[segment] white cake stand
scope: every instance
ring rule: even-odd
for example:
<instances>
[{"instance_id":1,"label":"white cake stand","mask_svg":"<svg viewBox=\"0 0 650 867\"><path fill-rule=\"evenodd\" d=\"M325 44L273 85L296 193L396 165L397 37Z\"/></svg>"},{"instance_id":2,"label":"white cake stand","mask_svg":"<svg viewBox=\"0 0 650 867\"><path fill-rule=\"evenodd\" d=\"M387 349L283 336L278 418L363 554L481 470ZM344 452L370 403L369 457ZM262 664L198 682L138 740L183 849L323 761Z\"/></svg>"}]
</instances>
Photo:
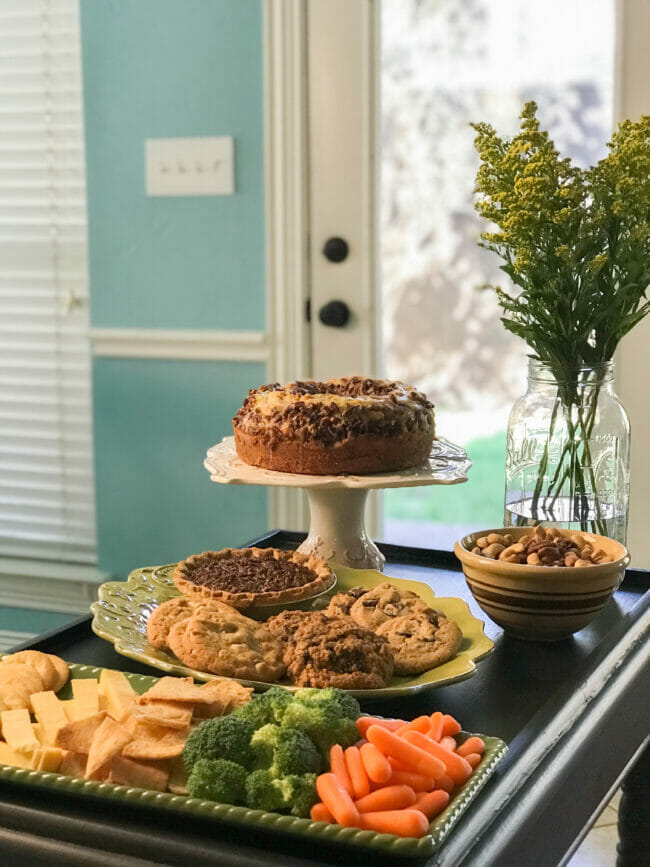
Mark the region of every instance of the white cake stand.
<instances>
[{"instance_id":1,"label":"white cake stand","mask_svg":"<svg viewBox=\"0 0 650 867\"><path fill-rule=\"evenodd\" d=\"M364 515L368 491L372 489L458 484L467 481L467 470L472 465L463 449L443 439L436 439L427 462L419 466L396 472L370 475L316 475L294 474L268 470L246 464L237 455L233 437L225 437L222 442L209 449L204 464L213 481L224 484L286 486L306 489L310 506L311 524L308 536L297 550L303 553L312 554L326 560L334 559L339 563L354 568L372 568L382 571L385 559L365 530Z\"/></svg>"}]
</instances>

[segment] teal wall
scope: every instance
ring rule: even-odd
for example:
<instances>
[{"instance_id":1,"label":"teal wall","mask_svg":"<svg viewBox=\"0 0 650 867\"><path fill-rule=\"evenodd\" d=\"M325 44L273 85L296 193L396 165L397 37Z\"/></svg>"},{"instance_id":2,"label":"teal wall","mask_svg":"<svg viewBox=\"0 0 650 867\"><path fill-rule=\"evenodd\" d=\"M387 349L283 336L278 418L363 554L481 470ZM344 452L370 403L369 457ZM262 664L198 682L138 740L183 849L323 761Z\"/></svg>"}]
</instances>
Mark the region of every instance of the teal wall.
<instances>
[{"instance_id":1,"label":"teal wall","mask_svg":"<svg viewBox=\"0 0 650 867\"><path fill-rule=\"evenodd\" d=\"M82 0L82 39L91 284L91 317L94 326L111 327L257 329L264 328L264 203L261 0ZM235 196L158 198L145 196L144 147L147 138L231 135L235 143Z\"/></svg>"},{"instance_id":2,"label":"teal wall","mask_svg":"<svg viewBox=\"0 0 650 867\"><path fill-rule=\"evenodd\" d=\"M261 0L81 0L92 326L105 328L264 329L264 207ZM207 448L231 431L230 419L251 387L266 381L264 365L253 363L94 358L93 387L99 569L120 576L138 566L172 561L205 549L240 544L267 529L266 489L222 486L211 483L202 463ZM231 135L235 142L235 194L231 196L148 198L145 194L144 142L148 138L200 136Z\"/></svg>"},{"instance_id":3,"label":"teal wall","mask_svg":"<svg viewBox=\"0 0 650 867\"><path fill-rule=\"evenodd\" d=\"M137 566L170 563L204 550L239 545L266 530L266 501L263 489L212 483L203 465L206 449L228 432L231 417L240 405L251 383L262 382L265 366L251 363L160 361L97 358L94 365L96 480L98 495L98 539L100 567L122 576Z\"/></svg>"}]
</instances>

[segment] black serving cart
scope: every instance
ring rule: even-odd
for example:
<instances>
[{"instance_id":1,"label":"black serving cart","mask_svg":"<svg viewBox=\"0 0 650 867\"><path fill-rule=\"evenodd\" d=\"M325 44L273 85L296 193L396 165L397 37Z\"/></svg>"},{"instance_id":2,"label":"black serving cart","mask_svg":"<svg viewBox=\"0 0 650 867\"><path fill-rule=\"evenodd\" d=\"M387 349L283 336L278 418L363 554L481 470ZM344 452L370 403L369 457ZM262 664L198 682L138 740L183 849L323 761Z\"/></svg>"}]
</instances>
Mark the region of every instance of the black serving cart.
<instances>
[{"instance_id":1,"label":"black serving cart","mask_svg":"<svg viewBox=\"0 0 650 867\"><path fill-rule=\"evenodd\" d=\"M498 736L509 744L509 753L438 852L427 860L384 856L310 838L298 838L266 828L239 828L197 817L176 817L149 805L107 803L83 794L60 794L0 781L0 862L5 864L128 865L144 864L197 865L355 865L422 864L458 867L553 867L565 863L619 784L624 790L619 813L619 866L650 864L648 742L650 699L650 572L629 569L620 588L592 624L568 640L552 643L526 642L509 638L476 607L457 560L450 552L380 544L387 575L430 583L437 596L460 596L467 601L474 615L486 621L486 632L495 642L495 650L478 664L474 677L407 699L361 703L364 711L410 718L439 708L459 718L467 730ZM160 672L116 654L112 646L92 633L88 616L21 646L57 653L69 661L154 675ZM251 544L294 549L305 536L276 530Z\"/></svg>"}]
</instances>

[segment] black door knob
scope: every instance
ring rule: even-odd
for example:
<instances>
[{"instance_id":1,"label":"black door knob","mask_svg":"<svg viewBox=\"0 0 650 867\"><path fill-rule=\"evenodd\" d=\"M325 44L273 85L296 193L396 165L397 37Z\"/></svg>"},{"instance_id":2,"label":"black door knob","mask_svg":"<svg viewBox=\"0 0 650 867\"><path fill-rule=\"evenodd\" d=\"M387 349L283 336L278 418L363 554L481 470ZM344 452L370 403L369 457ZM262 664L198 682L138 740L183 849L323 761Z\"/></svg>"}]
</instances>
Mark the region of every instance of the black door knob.
<instances>
[{"instance_id":1,"label":"black door knob","mask_svg":"<svg viewBox=\"0 0 650 867\"><path fill-rule=\"evenodd\" d=\"M347 257L349 252L349 247L347 242L343 239L339 237L330 237L325 243L322 250L323 254L330 262L337 263L344 261Z\"/></svg>"},{"instance_id":2,"label":"black door knob","mask_svg":"<svg viewBox=\"0 0 650 867\"><path fill-rule=\"evenodd\" d=\"M329 302L320 308L318 316L322 324L332 327L344 327L349 320L351 314L349 307L344 301L334 300Z\"/></svg>"}]
</instances>

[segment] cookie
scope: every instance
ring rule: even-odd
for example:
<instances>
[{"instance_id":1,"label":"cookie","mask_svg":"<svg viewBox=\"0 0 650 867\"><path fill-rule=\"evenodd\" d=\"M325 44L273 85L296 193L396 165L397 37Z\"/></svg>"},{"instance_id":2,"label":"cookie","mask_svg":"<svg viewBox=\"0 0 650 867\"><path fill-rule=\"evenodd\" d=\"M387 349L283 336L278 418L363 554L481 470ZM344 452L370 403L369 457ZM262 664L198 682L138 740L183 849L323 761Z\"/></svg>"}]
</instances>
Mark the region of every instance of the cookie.
<instances>
[{"instance_id":1,"label":"cookie","mask_svg":"<svg viewBox=\"0 0 650 867\"><path fill-rule=\"evenodd\" d=\"M60 678L54 665L49 655L35 650L24 650L4 657L2 665L10 662L27 665L36 670L42 679L43 683L43 689L47 691L52 690L58 683Z\"/></svg>"},{"instance_id":2,"label":"cookie","mask_svg":"<svg viewBox=\"0 0 650 867\"><path fill-rule=\"evenodd\" d=\"M301 623L288 643L284 658L290 678L295 684L305 687L336 687L346 689L375 689L385 687L389 682L393 672L393 656L387 640L362 627L346 616L329 617L322 612L314 612L312 616Z\"/></svg>"},{"instance_id":3,"label":"cookie","mask_svg":"<svg viewBox=\"0 0 650 867\"><path fill-rule=\"evenodd\" d=\"M201 616L193 616L174 625L169 632L169 646L179 659L193 668L229 677L269 682L279 679L284 672L282 645L262 624L238 615L211 619Z\"/></svg>"},{"instance_id":4,"label":"cookie","mask_svg":"<svg viewBox=\"0 0 650 867\"><path fill-rule=\"evenodd\" d=\"M168 649L167 641L170 629L177 623L192 616L195 606L190 600L183 596L179 596L165 601L155 608L148 618L146 628L147 638L150 644L159 649Z\"/></svg>"},{"instance_id":5,"label":"cookie","mask_svg":"<svg viewBox=\"0 0 650 867\"><path fill-rule=\"evenodd\" d=\"M396 675L414 675L441 665L454 657L460 648L462 641L462 632L454 622L449 620L440 612L428 609L424 612L412 613L387 620L377 628L376 634L388 640L394 656L394 670Z\"/></svg>"},{"instance_id":6,"label":"cookie","mask_svg":"<svg viewBox=\"0 0 650 867\"><path fill-rule=\"evenodd\" d=\"M293 635L298 626L304 621L312 616L317 612L312 612L300 610L284 610L265 621L264 625L271 634L282 643L286 643Z\"/></svg>"},{"instance_id":7,"label":"cookie","mask_svg":"<svg viewBox=\"0 0 650 867\"><path fill-rule=\"evenodd\" d=\"M413 592L401 590L385 581L361 596L350 608L350 615L359 625L374 631L383 623L391 619L405 615L425 611L428 607L424 601Z\"/></svg>"},{"instance_id":8,"label":"cookie","mask_svg":"<svg viewBox=\"0 0 650 867\"><path fill-rule=\"evenodd\" d=\"M362 596L368 592L365 587L356 587L334 595L325 611L329 616L346 615L350 615L350 611L353 604Z\"/></svg>"}]
</instances>

